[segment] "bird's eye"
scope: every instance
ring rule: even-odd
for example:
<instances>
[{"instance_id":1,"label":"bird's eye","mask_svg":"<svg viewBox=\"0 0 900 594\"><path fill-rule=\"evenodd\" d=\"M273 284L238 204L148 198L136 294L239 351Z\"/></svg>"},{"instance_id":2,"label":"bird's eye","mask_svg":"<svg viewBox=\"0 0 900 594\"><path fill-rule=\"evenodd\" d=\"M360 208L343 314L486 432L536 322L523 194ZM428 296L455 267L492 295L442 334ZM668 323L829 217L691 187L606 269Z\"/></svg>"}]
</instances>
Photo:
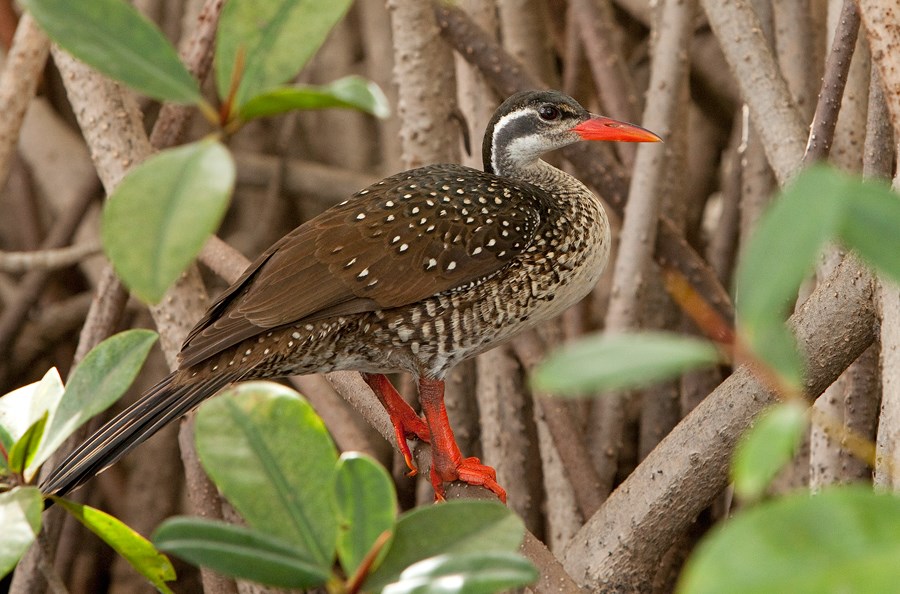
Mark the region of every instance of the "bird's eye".
<instances>
[{"instance_id":1,"label":"bird's eye","mask_svg":"<svg viewBox=\"0 0 900 594\"><path fill-rule=\"evenodd\" d=\"M541 105L538 111L539 116L542 120L549 121L554 121L560 118L561 114L560 110L556 106L549 104Z\"/></svg>"}]
</instances>

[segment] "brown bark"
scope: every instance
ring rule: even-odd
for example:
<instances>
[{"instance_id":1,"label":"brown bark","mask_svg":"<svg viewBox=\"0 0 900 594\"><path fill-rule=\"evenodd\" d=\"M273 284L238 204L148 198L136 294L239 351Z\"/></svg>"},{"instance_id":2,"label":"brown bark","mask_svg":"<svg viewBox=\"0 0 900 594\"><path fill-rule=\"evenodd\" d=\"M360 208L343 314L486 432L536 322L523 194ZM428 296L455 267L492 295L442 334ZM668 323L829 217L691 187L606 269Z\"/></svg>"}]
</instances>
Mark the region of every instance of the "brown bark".
<instances>
[{"instance_id":1,"label":"brown bark","mask_svg":"<svg viewBox=\"0 0 900 594\"><path fill-rule=\"evenodd\" d=\"M566 551L565 566L576 581L601 589L639 590L648 584L662 555L727 483L730 455L739 437L758 413L774 401L773 397L745 367L724 382L672 431L613 494L578 534ZM854 261L847 261L818 289L790 320L802 351L808 354L806 392L817 396L872 342L875 317L871 276Z\"/></svg>"}]
</instances>

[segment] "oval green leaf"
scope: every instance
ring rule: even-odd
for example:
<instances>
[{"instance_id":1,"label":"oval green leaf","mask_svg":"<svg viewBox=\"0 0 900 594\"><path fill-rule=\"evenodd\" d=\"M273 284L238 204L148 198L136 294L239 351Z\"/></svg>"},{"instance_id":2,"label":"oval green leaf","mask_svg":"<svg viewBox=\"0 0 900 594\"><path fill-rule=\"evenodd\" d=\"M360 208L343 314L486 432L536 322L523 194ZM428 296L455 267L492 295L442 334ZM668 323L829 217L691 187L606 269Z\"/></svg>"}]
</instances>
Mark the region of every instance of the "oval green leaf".
<instances>
[{"instance_id":1,"label":"oval green leaf","mask_svg":"<svg viewBox=\"0 0 900 594\"><path fill-rule=\"evenodd\" d=\"M9 451L8 460L8 466L10 471L14 473L22 473L26 467L34 458L40 445L48 419L49 412L45 412L32 426L28 428L21 438L15 442Z\"/></svg>"},{"instance_id":2,"label":"oval green leaf","mask_svg":"<svg viewBox=\"0 0 900 594\"><path fill-rule=\"evenodd\" d=\"M239 54L243 62L243 72L233 106L240 107L249 99L285 82L295 76L322 44L330 31L341 18L351 4L351 0L331 0L327 2L312 0L229 0L223 8L217 34L215 59L218 91L221 98L228 97Z\"/></svg>"},{"instance_id":3,"label":"oval green leaf","mask_svg":"<svg viewBox=\"0 0 900 594\"><path fill-rule=\"evenodd\" d=\"M304 555L327 567L333 562L338 529L333 486L337 456L336 450L321 420L307 403L292 390L270 382L251 382L234 387L201 406L196 419L196 442L202 464L220 490L252 527L290 543Z\"/></svg>"},{"instance_id":4,"label":"oval green leaf","mask_svg":"<svg viewBox=\"0 0 900 594\"><path fill-rule=\"evenodd\" d=\"M39 450L26 469L26 478L30 480L39 468L70 435L85 422L117 401L134 381L158 335L151 330L135 329L119 333L103 341L91 350L73 371L58 405L52 410L49 423Z\"/></svg>"},{"instance_id":5,"label":"oval green leaf","mask_svg":"<svg viewBox=\"0 0 900 594\"><path fill-rule=\"evenodd\" d=\"M440 555L464 553L513 552L522 543L524 527L520 519L502 504L489 501L451 501L440 505L419 508L405 514L397 522L393 541L387 554L382 563L365 582L364 587L377 591L390 583L398 581L403 571L414 563Z\"/></svg>"},{"instance_id":6,"label":"oval green leaf","mask_svg":"<svg viewBox=\"0 0 900 594\"><path fill-rule=\"evenodd\" d=\"M428 594L438 592L442 594L491 594L530 584L538 579L539 573L535 566L521 555L510 552L480 552L438 556L421 561L412 565L402 573L397 581L388 585L382 590L382 594Z\"/></svg>"},{"instance_id":7,"label":"oval green leaf","mask_svg":"<svg viewBox=\"0 0 900 594\"><path fill-rule=\"evenodd\" d=\"M7 492L0 494L0 524L3 528L0 538L0 579L7 575L16 565L35 539L41 528L41 513L43 509L43 501L40 492L35 487L17 487Z\"/></svg>"},{"instance_id":8,"label":"oval green leaf","mask_svg":"<svg viewBox=\"0 0 900 594\"><path fill-rule=\"evenodd\" d=\"M878 495L860 487L841 487L824 491L816 495L795 494L758 505L723 524L702 542L686 566L677 591L686 594L766 594L774 592L789 592L793 594L835 594L849 592L894 592L900 582L900 500L892 495Z\"/></svg>"},{"instance_id":9,"label":"oval green leaf","mask_svg":"<svg viewBox=\"0 0 900 594\"><path fill-rule=\"evenodd\" d=\"M736 274L737 296L737 314L741 337L757 356L779 372L787 382L798 388L802 386L802 364L793 342L782 329L788 313L796 301L800 285L813 269L818 255L826 241L836 236L846 209L845 197L857 183L852 178L826 166L813 166L800 174L774 202L761 219L744 253Z\"/></svg>"},{"instance_id":10,"label":"oval green leaf","mask_svg":"<svg viewBox=\"0 0 900 594\"><path fill-rule=\"evenodd\" d=\"M165 583L176 579L175 571L167 557L156 550L152 543L116 518L97 509L62 498L52 497L53 501L62 507L86 527L104 541L161 592L168 593L172 592Z\"/></svg>"},{"instance_id":11,"label":"oval green leaf","mask_svg":"<svg viewBox=\"0 0 900 594\"><path fill-rule=\"evenodd\" d=\"M373 459L363 454L352 452L343 454L338 462L335 489L340 528L337 545L338 558L347 576L353 576L365 557L382 533L392 531L397 513L397 497L391 477L384 468Z\"/></svg>"},{"instance_id":12,"label":"oval green leaf","mask_svg":"<svg viewBox=\"0 0 900 594\"><path fill-rule=\"evenodd\" d=\"M304 110L334 108L346 108L359 110L383 118L387 117L390 113L388 101L378 85L359 76L348 76L328 84L319 86L311 85L302 85L276 88L251 98L239 108L239 118L245 121L261 117L276 115L293 110Z\"/></svg>"},{"instance_id":13,"label":"oval green leaf","mask_svg":"<svg viewBox=\"0 0 900 594\"><path fill-rule=\"evenodd\" d=\"M23 0L23 4L52 39L73 56L113 79L117 80L152 98L182 103L200 103L202 98L198 84L181 62L175 49L154 24L138 13L133 6L121 0L96 0L84 1L58 0Z\"/></svg>"},{"instance_id":14,"label":"oval green leaf","mask_svg":"<svg viewBox=\"0 0 900 594\"><path fill-rule=\"evenodd\" d=\"M789 462L796 452L807 426L806 408L797 403L785 403L770 407L762 413L752 428L746 432L736 448L732 464L732 477L736 494L743 498L752 500L762 496L770 483L785 464Z\"/></svg>"},{"instance_id":15,"label":"oval green leaf","mask_svg":"<svg viewBox=\"0 0 900 594\"><path fill-rule=\"evenodd\" d=\"M211 139L160 152L132 170L122 181L107 201L103 214L102 237L105 250L117 272L127 286L145 302L158 302L169 287L193 260L207 239L218 227L225 213L234 184L235 168L230 154L222 144Z\"/></svg>"},{"instance_id":16,"label":"oval green leaf","mask_svg":"<svg viewBox=\"0 0 900 594\"><path fill-rule=\"evenodd\" d=\"M856 180L855 187L847 189L849 202L840 232L843 243L884 274L890 276L895 282L900 283L900 227L900 197L886 185L873 181Z\"/></svg>"},{"instance_id":17,"label":"oval green leaf","mask_svg":"<svg viewBox=\"0 0 900 594\"><path fill-rule=\"evenodd\" d=\"M676 376L689 370L718 363L721 358L715 346L707 341L673 334L648 332L636 334L595 335L563 347L551 354L534 372L532 383L536 389L556 394L577 396L603 390L615 390L646 385Z\"/></svg>"},{"instance_id":18,"label":"oval green leaf","mask_svg":"<svg viewBox=\"0 0 900 594\"><path fill-rule=\"evenodd\" d=\"M221 574L283 588L311 588L324 584L330 576L330 565L322 566L311 559L300 555L291 544L250 528L205 519L184 517L167 520L158 528L153 537L153 541L158 548L194 564L210 568Z\"/></svg>"}]
</instances>

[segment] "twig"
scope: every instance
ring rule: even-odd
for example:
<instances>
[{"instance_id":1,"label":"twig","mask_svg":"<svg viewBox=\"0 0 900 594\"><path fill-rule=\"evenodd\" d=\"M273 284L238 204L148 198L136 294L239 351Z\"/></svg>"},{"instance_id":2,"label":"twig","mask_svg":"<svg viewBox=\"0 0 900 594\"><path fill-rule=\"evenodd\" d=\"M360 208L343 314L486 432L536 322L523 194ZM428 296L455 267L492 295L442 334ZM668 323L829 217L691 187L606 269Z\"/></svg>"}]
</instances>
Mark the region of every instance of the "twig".
<instances>
[{"instance_id":1,"label":"twig","mask_svg":"<svg viewBox=\"0 0 900 594\"><path fill-rule=\"evenodd\" d=\"M661 212L663 168L667 160L661 145L647 144L639 147L621 231L617 258L615 263L611 295L605 326L607 332L620 333L640 327L639 313L643 308L655 245L655 233ZM660 132L665 139L672 128L687 79L687 57L696 3L667 1L661 5L652 62L648 97L643 119L645 125ZM619 392L609 394L595 403L596 431L593 437L604 457L597 461L601 491L610 492L617 473L626 420L626 411L634 393Z\"/></svg>"},{"instance_id":2,"label":"twig","mask_svg":"<svg viewBox=\"0 0 900 594\"><path fill-rule=\"evenodd\" d=\"M741 88L742 96L749 106L761 138L770 164L781 185L798 171L803 150L802 138L806 136L801 118L769 47L763 36L761 24L746 0L735 0L731 2L719 2L715 0L701 0L711 26L719 41L734 76Z\"/></svg>"},{"instance_id":3,"label":"twig","mask_svg":"<svg viewBox=\"0 0 900 594\"><path fill-rule=\"evenodd\" d=\"M8 252L0 251L0 271L8 273L21 273L36 270L51 271L71 266L90 256L97 254L101 251L100 245L95 243L84 243L61 248L24 252Z\"/></svg>"},{"instance_id":4,"label":"twig","mask_svg":"<svg viewBox=\"0 0 900 594\"><path fill-rule=\"evenodd\" d=\"M19 137L19 133L26 110L37 89L49 51L50 43L46 35L35 22L29 13L25 13L19 21L10 51L6 58L0 77L0 188L5 186L9 170L11 156L15 149Z\"/></svg>"},{"instance_id":5,"label":"twig","mask_svg":"<svg viewBox=\"0 0 900 594\"><path fill-rule=\"evenodd\" d=\"M609 0L572 0L569 10L573 13L573 22L577 24L580 36L594 80L594 86L604 108L605 113L611 117L628 122L636 121L639 114L639 105L637 89L628 74L622 50L621 31L615 26L613 11ZM628 168L633 164L636 150L635 145L627 143L616 144L617 151L623 158L623 162Z\"/></svg>"},{"instance_id":6,"label":"twig","mask_svg":"<svg viewBox=\"0 0 900 594\"><path fill-rule=\"evenodd\" d=\"M825 71L806 148L801 164L802 168L813 162L827 158L830 151L846 82L858 35L860 19L855 0L844 0L832 46L825 63Z\"/></svg>"},{"instance_id":7,"label":"twig","mask_svg":"<svg viewBox=\"0 0 900 594\"><path fill-rule=\"evenodd\" d=\"M579 510L584 518L590 518L599 508L608 493L604 492L578 424L574 421L564 401L537 392L534 397L543 414L569 482L572 487ZM519 336L513 344L516 353L529 376L535 367L546 355L544 347L539 338L533 333L529 332Z\"/></svg>"},{"instance_id":8,"label":"twig","mask_svg":"<svg viewBox=\"0 0 900 594\"><path fill-rule=\"evenodd\" d=\"M50 277L50 272L43 270L36 270L27 274L21 281L19 291L15 300L7 304L0 316L0 359L5 359L9 352L12 343L19 330L26 320L28 312L37 300ZM78 201L72 204L69 209L62 212L59 218L54 224L42 245L42 249L59 248L69 243L78 226L91 203L94 195L86 193L78 197Z\"/></svg>"}]
</instances>

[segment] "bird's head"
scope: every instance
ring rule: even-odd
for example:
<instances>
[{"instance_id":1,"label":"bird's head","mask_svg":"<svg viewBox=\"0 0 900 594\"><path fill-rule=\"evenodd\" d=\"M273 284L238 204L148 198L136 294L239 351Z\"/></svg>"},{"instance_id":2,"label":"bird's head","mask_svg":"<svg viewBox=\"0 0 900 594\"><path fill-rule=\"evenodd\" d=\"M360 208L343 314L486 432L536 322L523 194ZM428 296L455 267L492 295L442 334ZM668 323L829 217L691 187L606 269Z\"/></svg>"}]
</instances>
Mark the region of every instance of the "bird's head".
<instances>
[{"instance_id":1,"label":"bird's head","mask_svg":"<svg viewBox=\"0 0 900 594\"><path fill-rule=\"evenodd\" d=\"M506 169L525 167L546 153L583 140L595 140L629 142L661 142L661 137L641 127L590 113L572 98L558 91L525 91L513 95L500 105L488 124L483 143L484 170L502 175Z\"/></svg>"}]
</instances>

